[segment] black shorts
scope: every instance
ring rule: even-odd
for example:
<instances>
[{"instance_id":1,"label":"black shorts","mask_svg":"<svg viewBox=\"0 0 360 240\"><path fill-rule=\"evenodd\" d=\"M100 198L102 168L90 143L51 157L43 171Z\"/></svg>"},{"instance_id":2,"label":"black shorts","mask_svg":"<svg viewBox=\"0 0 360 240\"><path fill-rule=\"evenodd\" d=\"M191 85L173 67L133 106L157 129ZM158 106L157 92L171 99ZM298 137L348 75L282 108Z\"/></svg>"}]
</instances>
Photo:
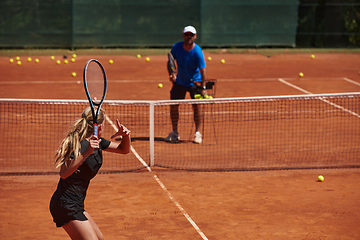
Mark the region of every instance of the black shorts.
<instances>
[{"instance_id":1,"label":"black shorts","mask_svg":"<svg viewBox=\"0 0 360 240\"><path fill-rule=\"evenodd\" d=\"M170 92L170 99L173 100L185 99L186 93L189 92L190 94L191 99L193 99L195 98L195 94L201 94L201 88L199 88L194 85L189 87L185 87L178 84L174 82L173 85L173 86ZM200 89L200 93L199 91Z\"/></svg>"},{"instance_id":2,"label":"black shorts","mask_svg":"<svg viewBox=\"0 0 360 240\"><path fill-rule=\"evenodd\" d=\"M55 199L54 196L51 200L50 205L50 211L53 218L53 220L56 224L57 227L61 227L66 224L72 220L77 220L84 221L88 220L86 216L84 214L84 208L83 203L77 203L64 200L60 199Z\"/></svg>"}]
</instances>

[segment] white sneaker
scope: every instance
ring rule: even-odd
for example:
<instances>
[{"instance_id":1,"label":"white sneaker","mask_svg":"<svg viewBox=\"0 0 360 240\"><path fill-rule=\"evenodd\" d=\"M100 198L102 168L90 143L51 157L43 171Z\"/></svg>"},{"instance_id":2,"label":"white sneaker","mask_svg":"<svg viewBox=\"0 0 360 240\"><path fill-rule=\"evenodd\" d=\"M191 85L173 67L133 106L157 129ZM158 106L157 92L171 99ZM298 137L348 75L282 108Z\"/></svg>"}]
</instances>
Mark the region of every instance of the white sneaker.
<instances>
[{"instance_id":1,"label":"white sneaker","mask_svg":"<svg viewBox=\"0 0 360 240\"><path fill-rule=\"evenodd\" d=\"M168 137L165 138L165 141L170 142L175 141L179 141L180 139L180 138L179 134L174 132L173 130L168 136Z\"/></svg>"},{"instance_id":2,"label":"white sneaker","mask_svg":"<svg viewBox=\"0 0 360 240\"><path fill-rule=\"evenodd\" d=\"M194 142L199 144L202 143L202 134L201 136L200 132L196 132L194 136Z\"/></svg>"}]
</instances>

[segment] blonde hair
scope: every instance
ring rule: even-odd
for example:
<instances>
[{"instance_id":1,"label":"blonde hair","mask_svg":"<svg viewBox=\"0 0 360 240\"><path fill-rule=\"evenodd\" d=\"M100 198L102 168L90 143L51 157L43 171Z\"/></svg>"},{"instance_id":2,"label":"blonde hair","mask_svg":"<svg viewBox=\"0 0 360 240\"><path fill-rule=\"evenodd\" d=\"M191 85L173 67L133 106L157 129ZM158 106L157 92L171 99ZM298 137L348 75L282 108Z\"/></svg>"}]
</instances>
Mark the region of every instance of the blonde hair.
<instances>
[{"instance_id":1,"label":"blonde hair","mask_svg":"<svg viewBox=\"0 0 360 240\"><path fill-rule=\"evenodd\" d=\"M74 159L80 155L81 146L80 142L84 140L86 136L91 135L93 131L93 118L91 108L87 107L82 113L82 118L78 119L70 129L66 137L62 141L56 153L55 165L57 169L64 164L66 164L70 161L70 157L73 152ZM98 117L98 125L102 124L105 118L105 111L102 109L100 109ZM95 113L97 109L95 106Z\"/></svg>"}]
</instances>

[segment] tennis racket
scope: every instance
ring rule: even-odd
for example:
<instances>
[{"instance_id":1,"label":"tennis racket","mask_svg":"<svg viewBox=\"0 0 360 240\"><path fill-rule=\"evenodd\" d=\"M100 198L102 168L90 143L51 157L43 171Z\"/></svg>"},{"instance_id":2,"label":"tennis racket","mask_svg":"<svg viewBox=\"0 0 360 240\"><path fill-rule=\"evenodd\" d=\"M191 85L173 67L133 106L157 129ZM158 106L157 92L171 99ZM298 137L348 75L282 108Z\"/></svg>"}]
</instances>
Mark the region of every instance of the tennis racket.
<instances>
[{"instance_id":1,"label":"tennis racket","mask_svg":"<svg viewBox=\"0 0 360 240\"><path fill-rule=\"evenodd\" d=\"M102 65L99 61L95 59L90 59L85 65L83 74L83 78L85 90L87 97L89 101L92 112L93 118L93 135L98 136L98 126L97 121L100 110L106 95L107 89L107 79L104 67Z\"/></svg>"},{"instance_id":2,"label":"tennis racket","mask_svg":"<svg viewBox=\"0 0 360 240\"><path fill-rule=\"evenodd\" d=\"M171 69L172 73L176 73L177 69L175 62L175 61L172 54L171 53L170 51L168 54L168 59L170 66L170 71Z\"/></svg>"}]
</instances>

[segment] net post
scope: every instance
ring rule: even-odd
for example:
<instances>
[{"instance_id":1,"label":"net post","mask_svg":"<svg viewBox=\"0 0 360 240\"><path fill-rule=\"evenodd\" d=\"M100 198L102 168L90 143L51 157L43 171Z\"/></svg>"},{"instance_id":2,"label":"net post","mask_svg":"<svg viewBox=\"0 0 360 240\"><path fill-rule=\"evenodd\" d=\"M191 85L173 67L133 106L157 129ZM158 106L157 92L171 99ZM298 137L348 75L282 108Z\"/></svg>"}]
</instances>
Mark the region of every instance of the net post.
<instances>
[{"instance_id":1,"label":"net post","mask_svg":"<svg viewBox=\"0 0 360 240\"><path fill-rule=\"evenodd\" d=\"M153 167L154 165L154 102L150 102L149 109L149 149L150 167Z\"/></svg>"}]
</instances>

